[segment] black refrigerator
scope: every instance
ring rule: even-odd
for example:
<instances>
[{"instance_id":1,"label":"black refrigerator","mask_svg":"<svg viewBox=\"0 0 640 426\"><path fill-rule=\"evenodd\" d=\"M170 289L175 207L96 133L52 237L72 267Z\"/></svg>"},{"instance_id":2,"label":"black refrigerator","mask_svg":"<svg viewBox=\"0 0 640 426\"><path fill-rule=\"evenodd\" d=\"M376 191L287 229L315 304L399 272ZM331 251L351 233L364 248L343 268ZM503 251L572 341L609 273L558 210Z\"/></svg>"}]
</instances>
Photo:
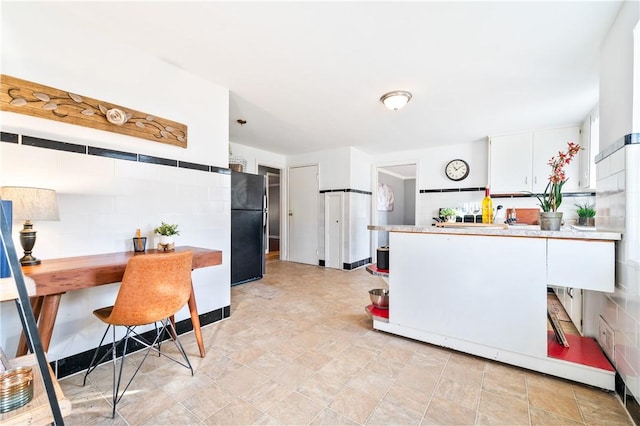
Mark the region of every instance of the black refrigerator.
<instances>
[{"instance_id":1,"label":"black refrigerator","mask_svg":"<svg viewBox=\"0 0 640 426\"><path fill-rule=\"evenodd\" d=\"M265 270L265 246L267 213L266 208L266 191L265 176L231 171L231 285L233 286L262 278Z\"/></svg>"}]
</instances>

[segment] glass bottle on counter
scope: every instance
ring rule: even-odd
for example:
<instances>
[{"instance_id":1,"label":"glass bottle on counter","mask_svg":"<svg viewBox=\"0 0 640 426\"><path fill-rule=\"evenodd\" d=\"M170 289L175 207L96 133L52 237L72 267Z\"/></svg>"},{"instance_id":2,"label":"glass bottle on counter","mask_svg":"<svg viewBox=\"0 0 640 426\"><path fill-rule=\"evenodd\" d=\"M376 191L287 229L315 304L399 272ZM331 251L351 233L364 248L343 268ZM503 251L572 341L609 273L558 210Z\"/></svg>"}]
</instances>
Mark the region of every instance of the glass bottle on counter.
<instances>
[{"instance_id":1,"label":"glass bottle on counter","mask_svg":"<svg viewBox=\"0 0 640 426\"><path fill-rule=\"evenodd\" d=\"M485 196L482 202L482 223L488 224L493 223L493 205L492 200L490 196L490 191L488 187L485 190Z\"/></svg>"}]
</instances>

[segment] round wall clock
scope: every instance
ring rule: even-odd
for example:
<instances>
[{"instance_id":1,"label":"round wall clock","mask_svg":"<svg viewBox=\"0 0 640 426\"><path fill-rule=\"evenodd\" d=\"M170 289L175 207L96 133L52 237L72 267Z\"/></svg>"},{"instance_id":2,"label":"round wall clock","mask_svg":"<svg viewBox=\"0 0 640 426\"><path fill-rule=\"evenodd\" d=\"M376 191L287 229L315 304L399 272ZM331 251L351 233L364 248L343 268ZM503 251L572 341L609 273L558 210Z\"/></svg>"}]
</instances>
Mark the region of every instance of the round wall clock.
<instances>
[{"instance_id":1,"label":"round wall clock","mask_svg":"<svg viewBox=\"0 0 640 426\"><path fill-rule=\"evenodd\" d=\"M450 179L454 181L460 181L466 178L469 174L470 169L468 163L461 159L452 159L446 166L445 170L446 176Z\"/></svg>"}]
</instances>

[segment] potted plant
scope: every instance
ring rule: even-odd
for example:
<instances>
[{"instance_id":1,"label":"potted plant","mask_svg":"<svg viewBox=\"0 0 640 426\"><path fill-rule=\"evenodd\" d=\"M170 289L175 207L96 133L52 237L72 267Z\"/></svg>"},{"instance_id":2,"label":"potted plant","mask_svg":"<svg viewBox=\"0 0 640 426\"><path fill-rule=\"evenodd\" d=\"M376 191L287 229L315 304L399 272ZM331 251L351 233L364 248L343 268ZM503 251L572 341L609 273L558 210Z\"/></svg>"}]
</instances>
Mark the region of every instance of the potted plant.
<instances>
[{"instance_id":1,"label":"potted plant","mask_svg":"<svg viewBox=\"0 0 640 426\"><path fill-rule=\"evenodd\" d=\"M579 204L574 204L577 208L578 220L578 225L585 226L595 226L595 218L596 212L593 203L587 202Z\"/></svg>"},{"instance_id":2,"label":"potted plant","mask_svg":"<svg viewBox=\"0 0 640 426\"><path fill-rule=\"evenodd\" d=\"M173 243L173 236L179 235L178 224L168 224L162 221L160 226L154 229L154 233L159 234L160 236L160 244L164 245L168 245Z\"/></svg>"},{"instance_id":3,"label":"potted plant","mask_svg":"<svg viewBox=\"0 0 640 426\"><path fill-rule=\"evenodd\" d=\"M441 217L445 217L448 222L455 222L456 220L456 213L455 209L451 208L445 208L441 209L440 214Z\"/></svg>"},{"instance_id":4,"label":"potted plant","mask_svg":"<svg viewBox=\"0 0 640 426\"><path fill-rule=\"evenodd\" d=\"M541 230L550 230L555 231L559 230L562 220L562 212L557 211L561 204L562 200L562 186L566 183L567 179L564 169L565 165L569 165L575 155L580 151L581 146L572 142L568 142L568 147L566 152L559 151L558 156L552 156L548 163L551 168L551 172L548 183L543 194L534 196L539 200L542 211L539 215L539 221Z\"/></svg>"}]
</instances>

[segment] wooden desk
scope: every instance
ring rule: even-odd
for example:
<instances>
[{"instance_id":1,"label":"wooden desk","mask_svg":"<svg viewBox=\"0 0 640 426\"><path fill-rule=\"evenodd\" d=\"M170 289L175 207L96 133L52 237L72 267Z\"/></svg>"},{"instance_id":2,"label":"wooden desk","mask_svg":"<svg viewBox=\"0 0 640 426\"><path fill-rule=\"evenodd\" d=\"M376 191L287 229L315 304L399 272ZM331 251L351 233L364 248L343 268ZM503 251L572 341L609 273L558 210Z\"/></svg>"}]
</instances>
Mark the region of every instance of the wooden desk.
<instances>
[{"instance_id":1,"label":"wooden desk","mask_svg":"<svg viewBox=\"0 0 640 426\"><path fill-rule=\"evenodd\" d=\"M146 253L120 252L114 253L44 260L38 265L22 267L23 273L35 281L35 293L31 298L31 303L34 315L38 323L38 328L44 350L48 351L49 346L61 297L66 292L119 282L122 280L128 260L133 256L145 255ZM193 251L193 269L202 268L222 264L222 252L218 250L187 246L175 248L175 252ZM206 356L201 331L193 285L188 303L192 322L201 357ZM16 356L27 354L27 345L23 334L20 340ZM147 250L147 253L158 253L158 250Z\"/></svg>"}]
</instances>

